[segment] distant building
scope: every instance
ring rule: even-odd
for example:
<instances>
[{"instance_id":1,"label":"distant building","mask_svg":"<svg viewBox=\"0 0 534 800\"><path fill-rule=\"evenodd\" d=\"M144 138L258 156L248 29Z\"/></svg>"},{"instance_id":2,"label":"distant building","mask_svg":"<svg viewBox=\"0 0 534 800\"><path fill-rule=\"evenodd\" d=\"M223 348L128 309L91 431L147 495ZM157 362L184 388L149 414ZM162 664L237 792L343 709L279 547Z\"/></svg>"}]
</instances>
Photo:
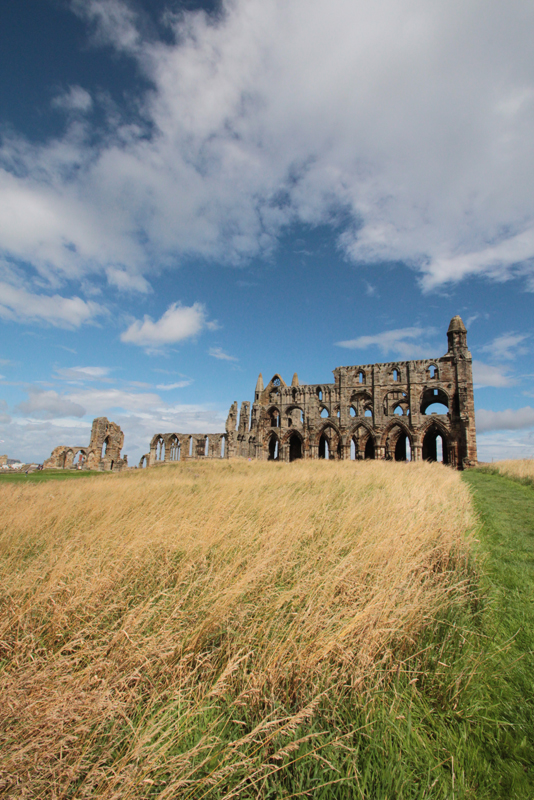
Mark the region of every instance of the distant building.
<instances>
[{"instance_id":1,"label":"distant building","mask_svg":"<svg viewBox=\"0 0 534 800\"><path fill-rule=\"evenodd\" d=\"M441 461L458 469L477 464L476 437L471 355L467 346L465 325L458 315L451 320L447 333L448 351L440 358L339 367L334 370L335 383L300 385L296 372L289 387L277 373L264 388L262 374L258 379L251 411L249 401L242 402L238 421L238 405L235 401L229 411L225 433L208 434L158 433L151 439L150 450L141 460L140 466L176 461L182 458L218 458L238 456L264 460L294 461L301 458L415 460Z\"/></svg>"}]
</instances>

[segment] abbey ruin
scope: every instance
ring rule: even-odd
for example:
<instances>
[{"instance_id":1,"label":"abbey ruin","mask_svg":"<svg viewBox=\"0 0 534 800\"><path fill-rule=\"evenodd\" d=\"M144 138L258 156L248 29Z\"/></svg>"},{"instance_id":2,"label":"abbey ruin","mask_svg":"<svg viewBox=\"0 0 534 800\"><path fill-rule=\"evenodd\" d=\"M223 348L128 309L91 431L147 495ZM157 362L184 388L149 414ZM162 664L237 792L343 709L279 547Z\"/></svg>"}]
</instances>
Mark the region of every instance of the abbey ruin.
<instances>
[{"instance_id":1,"label":"abbey ruin","mask_svg":"<svg viewBox=\"0 0 534 800\"><path fill-rule=\"evenodd\" d=\"M124 442L124 434L118 425L110 421L105 417L100 417L93 420L90 441L88 446L70 445L61 445L55 448L50 457L43 464L43 468L69 469L75 467L87 470L112 471L119 471L128 467L127 456L121 456L121 452Z\"/></svg>"},{"instance_id":2,"label":"abbey ruin","mask_svg":"<svg viewBox=\"0 0 534 800\"><path fill-rule=\"evenodd\" d=\"M242 402L238 419L238 405L235 401L229 410L225 433L207 434L159 433L152 438L149 452L141 459L140 466L150 466L177 461L184 458L221 458L240 457L290 462L302 458L416 460L440 461L458 469L476 465L477 457L472 372L472 358L467 346L465 325L458 315L451 320L447 333L448 350L441 358L339 367L334 370L334 383L300 385L296 373L289 387L277 373L265 387L260 373L251 410L249 401Z\"/></svg>"}]
</instances>

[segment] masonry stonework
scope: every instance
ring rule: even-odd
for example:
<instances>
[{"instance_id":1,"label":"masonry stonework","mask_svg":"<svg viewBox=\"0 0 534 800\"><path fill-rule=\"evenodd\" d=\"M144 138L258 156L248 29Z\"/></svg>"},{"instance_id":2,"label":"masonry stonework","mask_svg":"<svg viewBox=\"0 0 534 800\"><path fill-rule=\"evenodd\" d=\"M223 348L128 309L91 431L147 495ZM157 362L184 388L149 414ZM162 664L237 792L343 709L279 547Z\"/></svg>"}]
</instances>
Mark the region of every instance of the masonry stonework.
<instances>
[{"instance_id":1,"label":"masonry stonework","mask_svg":"<svg viewBox=\"0 0 534 800\"><path fill-rule=\"evenodd\" d=\"M109 471L120 471L128 466L127 455L121 456L121 452L124 442L124 434L117 424L109 421L104 416L93 420L89 446L62 445L55 448L50 457L43 463L43 468L69 469L75 467L86 470Z\"/></svg>"},{"instance_id":2,"label":"masonry stonework","mask_svg":"<svg viewBox=\"0 0 534 800\"><path fill-rule=\"evenodd\" d=\"M249 401L242 402L239 414L237 401L233 403L228 414L225 433L209 434L188 434L178 433L156 434L151 441L150 450L141 460L140 466L150 466L190 458L196 459L242 457L264 460L294 461L301 458L415 460L439 461L458 469L476 465L477 457L472 372L472 358L467 346L465 325L458 315L449 324L447 353L441 358L339 367L334 370L334 383L300 385L296 372L289 387L277 373L265 387L260 373L251 410Z\"/></svg>"}]
</instances>

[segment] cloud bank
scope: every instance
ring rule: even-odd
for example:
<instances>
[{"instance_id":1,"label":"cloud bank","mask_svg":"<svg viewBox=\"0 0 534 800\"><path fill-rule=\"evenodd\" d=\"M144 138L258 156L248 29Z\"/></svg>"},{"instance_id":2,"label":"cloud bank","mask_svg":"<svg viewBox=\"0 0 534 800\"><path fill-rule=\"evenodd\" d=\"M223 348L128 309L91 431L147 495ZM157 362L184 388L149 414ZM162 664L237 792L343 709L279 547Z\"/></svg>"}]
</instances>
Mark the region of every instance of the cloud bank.
<instances>
[{"instance_id":1,"label":"cloud bank","mask_svg":"<svg viewBox=\"0 0 534 800\"><path fill-rule=\"evenodd\" d=\"M139 116L110 115L106 130L95 130L88 119L73 118L63 137L36 146L15 135L4 138L0 151L0 247L5 254L31 264L49 280L58 282L90 273L106 273L113 286L144 292L151 263L168 264L190 255L236 263L273 249L283 229L296 222L311 224L344 223L339 245L353 262L404 261L418 270L426 291L474 274L502 281L522 274L534 291L534 151L531 145L534 119L534 50L531 45L534 5L520 0L435 0L378 0L370 4L361 0L269 0L225 0L217 20L198 12L167 16L171 41L158 41L145 34L133 9L121 0L76 0L71 7L92 26L95 42L110 44L135 62L153 87L139 99ZM74 86L56 103L69 110L90 112L92 101L82 86ZM159 330L144 322L132 328L130 341L147 343Z\"/></svg>"}]
</instances>

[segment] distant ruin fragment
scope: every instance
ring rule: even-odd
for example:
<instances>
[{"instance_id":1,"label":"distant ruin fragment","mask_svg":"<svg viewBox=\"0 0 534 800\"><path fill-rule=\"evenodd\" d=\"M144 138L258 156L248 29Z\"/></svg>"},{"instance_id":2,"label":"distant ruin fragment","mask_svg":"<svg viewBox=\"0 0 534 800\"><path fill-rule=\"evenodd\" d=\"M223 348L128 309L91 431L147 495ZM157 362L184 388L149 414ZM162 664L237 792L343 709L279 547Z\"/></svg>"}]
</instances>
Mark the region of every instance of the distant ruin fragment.
<instances>
[{"instance_id":1,"label":"distant ruin fragment","mask_svg":"<svg viewBox=\"0 0 534 800\"><path fill-rule=\"evenodd\" d=\"M333 371L335 382L331 384L300 385L296 372L289 387L277 373L264 388L262 374L258 378L251 413L249 401L242 403L238 422L238 404L234 401L228 415L225 433L208 434L158 433L151 439L150 452L142 457L140 467L188 459L243 457L265 460L292 461L303 458L322 459L367 459L440 461L457 469L477 465L477 454L471 354L467 347L465 324L458 315L451 320L447 333L448 351L441 358L339 367Z\"/></svg>"},{"instance_id":2,"label":"distant ruin fragment","mask_svg":"<svg viewBox=\"0 0 534 800\"><path fill-rule=\"evenodd\" d=\"M44 462L43 468L67 469L76 468L86 470L109 471L120 471L128 466L127 455L121 456L121 451L124 441L124 434L117 424L109 421L105 416L93 420L90 442L88 446L61 445L54 449L49 459Z\"/></svg>"}]
</instances>

